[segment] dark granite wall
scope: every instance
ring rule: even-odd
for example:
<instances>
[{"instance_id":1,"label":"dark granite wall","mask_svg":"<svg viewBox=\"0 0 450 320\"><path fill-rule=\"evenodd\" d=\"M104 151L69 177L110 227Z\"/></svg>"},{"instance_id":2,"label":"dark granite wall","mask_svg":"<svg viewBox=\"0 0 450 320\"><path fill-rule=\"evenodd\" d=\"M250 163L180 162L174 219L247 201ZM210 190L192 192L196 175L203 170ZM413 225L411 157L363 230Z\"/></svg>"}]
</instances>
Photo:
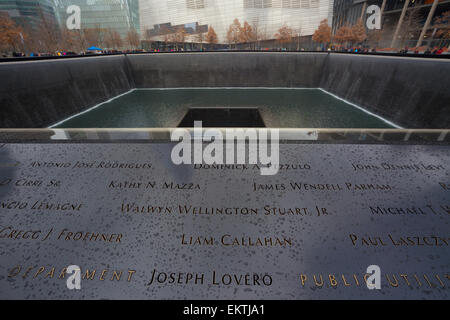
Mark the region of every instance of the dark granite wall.
<instances>
[{"instance_id":1,"label":"dark granite wall","mask_svg":"<svg viewBox=\"0 0 450 320\"><path fill-rule=\"evenodd\" d=\"M450 128L450 59L403 58L397 57L332 54L327 59L320 84L320 87L340 97L356 104L370 111L396 123L406 128Z\"/></svg>"},{"instance_id":2,"label":"dark granite wall","mask_svg":"<svg viewBox=\"0 0 450 320\"><path fill-rule=\"evenodd\" d=\"M238 52L234 53L201 53L138 55L127 56L137 88L164 87L317 87L320 83L321 73L327 54L318 53L305 53L301 54L289 53L259 53Z\"/></svg>"},{"instance_id":3,"label":"dark granite wall","mask_svg":"<svg viewBox=\"0 0 450 320\"><path fill-rule=\"evenodd\" d=\"M0 63L0 127L45 127L133 88L166 87L320 87L402 126L410 128L450 128L450 60L388 57L318 53L249 53L245 52L223 53L148 54L4 63Z\"/></svg>"},{"instance_id":4,"label":"dark granite wall","mask_svg":"<svg viewBox=\"0 0 450 320\"><path fill-rule=\"evenodd\" d=\"M37 127L46 127L52 124L133 88L134 86L127 68L125 66L123 56L112 56L108 57L97 57L19 62L0 63L0 127L18 128Z\"/></svg>"}]
</instances>

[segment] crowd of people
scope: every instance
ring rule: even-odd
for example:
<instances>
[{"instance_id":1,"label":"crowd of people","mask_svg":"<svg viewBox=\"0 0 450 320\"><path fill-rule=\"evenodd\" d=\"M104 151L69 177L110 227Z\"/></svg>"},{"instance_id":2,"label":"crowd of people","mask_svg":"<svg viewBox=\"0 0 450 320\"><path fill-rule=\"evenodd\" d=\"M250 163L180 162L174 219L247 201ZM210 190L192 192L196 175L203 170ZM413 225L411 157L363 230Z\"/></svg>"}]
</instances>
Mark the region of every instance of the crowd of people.
<instances>
[{"instance_id":1,"label":"crowd of people","mask_svg":"<svg viewBox=\"0 0 450 320\"><path fill-rule=\"evenodd\" d=\"M80 53L69 51L63 51L63 50L55 52L32 52L28 55L22 52L12 52L12 57L39 57L72 56L80 56L98 54L102 54L133 53L146 52L140 48L136 50L121 50L123 51L115 50L106 50L90 51L78 52ZM3 54L2 57L6 58L9 55Z\"/></svg>"},{"instance_id":2,"label":"crowd of people","mask_svg":"<svg viewBox=\"0 0 450 320\"><path fill-rule=\"evenodd\" d=\"M342 52L353 53L388 53L411 54L438 55L450 55L450 51L448 48L440 47L413 48L405 47L399 50L397 49L381 49L358 46L356 47L343 47L331 46L327 48L317 48L317 51ZM54 53L44 52L37 53L33 52L28 55L22 52L13 52L11 57L50 57L59 56L80 56L98 54L118 54L137 53L148 52L146 53L161 52L185 51L182 47L178 50L172 49L157 49L145 50L141 49L129 50L111 50L87 51L78 53L70 51L58 51ZM296 51L298 50L290 50L286 48L264 48L253 50L254 51ZM234 51L237 49L231 50L221 49L218 51ZM307 51L303 47L299 51ZM192 50L195 51L206 51L204 50ZM4 58L8 56L3 55Z\"/></svg>"},{"instance_id":3,"label":"crowd of people","mask_svg":"<svg viewBox=\"0 0 450 320\"><path fill-rule=\"evenodd\" d=\"M397 49L388 48L382 49L378 48L358 47L340 48L336 48L330 47L329 51L343 52L358 53L390 53L409 54L413 54L436 55L450 54L449 49L444 47L436 47L432 48L428 47L424 48L409 48L407 46L399 50Z\"/></svg>"}]
</instances>

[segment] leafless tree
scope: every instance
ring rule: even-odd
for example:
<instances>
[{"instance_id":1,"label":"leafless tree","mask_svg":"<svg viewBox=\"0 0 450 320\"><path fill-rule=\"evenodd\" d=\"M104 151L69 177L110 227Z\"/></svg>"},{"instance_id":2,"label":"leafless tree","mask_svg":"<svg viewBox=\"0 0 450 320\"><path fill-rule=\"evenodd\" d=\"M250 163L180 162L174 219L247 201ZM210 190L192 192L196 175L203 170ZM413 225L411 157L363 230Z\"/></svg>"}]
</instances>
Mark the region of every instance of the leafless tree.
<instances>
[{"instance_id":1,"label":"leafless tree","mask_svg":"<svg viewBox=\"0 0 450 320\"><path fill-rule=\"evenodd\" d=\"M239 44L241 37L241 31L242 29L241 24L237 18L236 18L230 26L227 32L227 40L230 45L233 44L234 44L236 48L237 44L238 42Z\"/></svg>"},{"instance_id":2,"label":"leafless tree","mask_svg":"<svg viewBox=\"0 0 450 320\"><path fill-rule=\"evenodd\" d=\"M140 39L139 35L135 29L133 28L131 28L127 33L126 40L127 44L132 48L135 49L139 47L140 43Z\"/></svg>"}]
</instances>

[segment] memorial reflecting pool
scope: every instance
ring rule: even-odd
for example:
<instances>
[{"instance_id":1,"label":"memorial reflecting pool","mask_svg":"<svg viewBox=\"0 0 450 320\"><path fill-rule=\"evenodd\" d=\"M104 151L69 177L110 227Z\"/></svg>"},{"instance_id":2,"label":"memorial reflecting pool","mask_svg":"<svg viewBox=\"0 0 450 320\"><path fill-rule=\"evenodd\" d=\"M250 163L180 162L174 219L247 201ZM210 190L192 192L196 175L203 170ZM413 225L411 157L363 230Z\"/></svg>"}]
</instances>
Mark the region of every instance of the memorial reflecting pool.
<instances>
[{"instance_id":1,"label":"memorial reflecting pool","mask_svg":"<svg viewBox=\"0 0 450 320\"><path fill-rule=\"evenodd\" d=\"M266 127L283 128L394 128L393 124L329 94L319 89L298 89L232 88L190 89L136 89L108 101L59 123L53 126L57 128L152 128L177 127L190 108L258 108L260 114Z\"/></svg>"}]
</instances>

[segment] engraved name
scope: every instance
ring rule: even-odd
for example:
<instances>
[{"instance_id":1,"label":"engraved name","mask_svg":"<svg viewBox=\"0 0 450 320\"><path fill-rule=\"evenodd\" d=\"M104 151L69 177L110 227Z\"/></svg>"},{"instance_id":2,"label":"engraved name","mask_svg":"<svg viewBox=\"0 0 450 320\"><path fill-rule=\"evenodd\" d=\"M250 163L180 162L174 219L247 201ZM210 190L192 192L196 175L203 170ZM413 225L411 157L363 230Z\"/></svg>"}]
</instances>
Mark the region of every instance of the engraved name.
<instances>
[{"instance_id":1,"label":"engraved name","mask_svg":"<svg viewBox=\"0 0 450 320\"><path fill-rule=\"evenodd\" d=\"M251 165L245 164L214 164L210 165L206 164L195 164L193 169L214 170L235 170L239 171L254 170L260 171L260 169L269 166L265 166L256 164ZM311 170L311 165L307 163L303 164L287 164L271 165L275 168L278 168L279 171L305 170Z\"/></svg>"},{"instance_id":2,"label":"engraved name","mask_svg":"<svg viewBox=\"0 0 450 320\"><path fill-rule=\"evenodd\" d=\"M373 183L361 184L357 184L350 182L345 182L344 184L314 183L292 182L288 184L283 183L275 184L264 184L252 183L253 191L283 191L287 190L298 191L334 191L338 192L347 190L348 191L389 191L393 189L392 185L386 184L379 184Z\"/></svg>"},{"instance_id":3,"label":"engraved name","mask_svg":"<svg viewBox=\"0 0 450 320\"><path fill-rule=\"evenodd\" d=\"M58 187L62 184L59 180L53 179L49 180L39 179L29 179L25 178L17 179L14 180L10 178L8 178L0 180L0 188L1 186L5 186L28 187Z\"/></svg>"},{"instance_id":4,"label":"engraved name","mask_svg":"<svg viewBox=\"0 0 450 320\"><path fill-rule=\"evenodd\" d=\"M364 236L353 234L349 234L349 238L351 242L354 247L359 246L393 246L397 247L400 246L415 247L419 246L438 247L449 247L450 237L445 237L432 235L428 236L397 236L389 234L385 236Z\"/></svg>"},{"instance_id":5,"label":"engraved name","mask_svg":"<svg viewBox=\"0 0 450 320\"><path fill-rule=\"evenodd\" d=\"M97 161L87 162L79 161L73 162L43 161L34 161L29 164L30 167L37 168L61 168L84 169L152 169L152 163L138 162L121 162L112 160L114 161Z\"/></svg>"},{"instance_id":6,"label":"engraved name","mask_svg":"<svg viewBox=\"0 0 450 320\"><path fill-rule=\"evenodd\" d=\"M150 182L132 181L125 181L113 180L108 184L108 188L113 189L156 189L183 190L199 190L201 189L199 184L191 183L186 183L164 182L158 185L155 181Z\"/></svg>"},{"instance_id":7,"label":"engraved name","mask_svg":"<svg viewBox=\"0 0 450 320\"><path fill-rule=\"evenodd\" d=\"M218 237L210 236L191 236L182 234L181 239L181 245L200 246L214 246L219 245L227 247L233 247L237 246L242 247L288 247L292 246L293 241L291 237L277 236L272 237L266 236L262 237L258 236L234 236L229 234L225 234Z\"/></svg>"},{"instance_id":8,"label":"engraved name","mask_svg":"<svg viewBox=\"0 0 450 320\"><path fill-rule=\"evenodd\" d=\"M70 241L96 242L115 243L120 243L124 235L120 234L100 232L84 231L71 231L65 228L59 231L55 231L53 227L48 230L34 229L21 229L10 226L2 227L0 225L0 239L15 240L26 240L45 241L49 240Z\"/></svg>"},{"instance_id":9,"label":"engraved name","mask_svg":"<svg viewBox=\"0 0 450 320\"><path fill-rule=\"evenodd\" d=\"M12 200L7 201L0 201L0 209L17 210L22 210L26 209L30 210L47 211L79 211L84 205L84 203L70 202L48 202L44 200L39 200L31 203L24 201Z\"/></svg>"},{"instance_id":10,"label":"engraved name","mask_svg":"<svg viewBox=\"0 0 450 320\"><path fill-rule=\"evenodd\" d=\"M273 282L272 276L269 274L247 273L220 273L215 270L208 274L193 272L182 272L160 271L153 269L150 280L147 285L169 284L172 285L186 285L190 284L197 285L205 285L203 284L222 286L220 285L229 286L271 286Z\"/></svg>"},{"instance_id":11,"label":"engraved name","mask_svg":"<svg viewBox=\"0 0 450 320\"><path fill-rule=\"evenodd\" d=\"M262 208L246 207L203 207L188 205L164 206L160 206L148 204L138 204L134 202L129 203L123 202L121 205L120 209L122 213L149 214L170 214L195 215L237 215L250 216L254 215L277 216L328 216L333 214L329 209L317 206L306 208L308 207L275 207L267 205Z\"/></svg>"},{"instance_id":12,"label":"engraved name","mask_svg":"<svg viewBox=\"0 0 450 320\"><path fill-rule=\"evenodd\" d=\"M423 207L393 207L373 206L369 206L370 212L373 215L395 215L416 216L432 214L435 215L450 214L450 205L426 205Z\"/></svg>"},{"instance_id":13,"label":"engraved name","mask_svg":"<svg viewBox=\"0 0 450 320\"><path fill-rule=\"evenodd\" d=\"M409 172L413 171L417 172L426 171L435 171L446 170L442 164L432 164L416 163L402 164L386 163L385 162L378 164L370 164L354 163L350 163L355 171L368 171L375 170L398 171L409 171Z\"/></svg>"}]
</instances>

